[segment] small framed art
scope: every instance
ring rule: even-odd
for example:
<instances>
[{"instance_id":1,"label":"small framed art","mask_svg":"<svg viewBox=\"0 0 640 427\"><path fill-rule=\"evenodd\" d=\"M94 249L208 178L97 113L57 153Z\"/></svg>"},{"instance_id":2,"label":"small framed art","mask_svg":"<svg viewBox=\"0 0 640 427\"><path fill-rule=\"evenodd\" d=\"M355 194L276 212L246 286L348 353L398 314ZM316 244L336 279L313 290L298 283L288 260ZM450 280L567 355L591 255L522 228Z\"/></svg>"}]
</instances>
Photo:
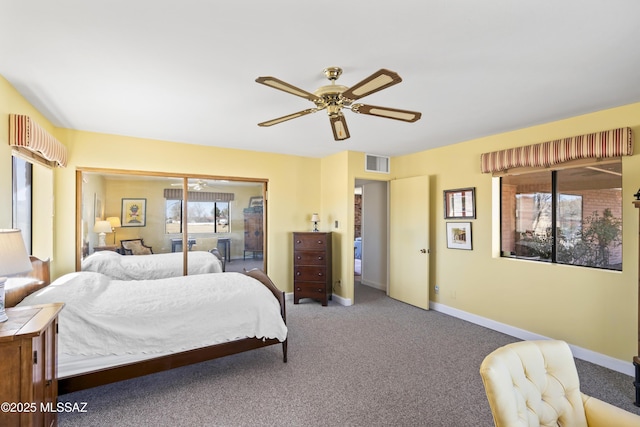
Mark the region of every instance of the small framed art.
<instances>
[{"instance_id":1,"label":"small framed art","mask_svg":"<svg viewBox=\"0 0 640 427\"><path fill-rule=\"evenodd\" d=\"M476 217L475 208L475 188L462 188L464 189L444 190L444 219L473 219Z\"/></svg>"},{"instance_id":2,"label":"small framed art","mask_svg":"<svg viewBox=\"0 0 640 427\"><path fill-rule=\"evenodd\" d=\"M146 226L146 198L122 198L121 221L122 227L142 227Z\"/></svg>"},{"instance_id":3,"label":"small framed art","mask_svg":"<svg viewBox=\"0 0 640 427\"><path fill-rule=\"evenodd\" d=\"M471 222L448 222L446 225L447 247L451 249L455 249L472 250L472 241Z\"/></svg>"},{"instance_id":4,"label":"small framed art","mask_svg":"<svg viewBox=\"0 0 640 427\"><path fill-rule=\"evenodd\" d=\"M254 196L250 198L249 204L249 208L262 207L263 205L263 197L261 196Z\"/></svg>"}]
</instances>

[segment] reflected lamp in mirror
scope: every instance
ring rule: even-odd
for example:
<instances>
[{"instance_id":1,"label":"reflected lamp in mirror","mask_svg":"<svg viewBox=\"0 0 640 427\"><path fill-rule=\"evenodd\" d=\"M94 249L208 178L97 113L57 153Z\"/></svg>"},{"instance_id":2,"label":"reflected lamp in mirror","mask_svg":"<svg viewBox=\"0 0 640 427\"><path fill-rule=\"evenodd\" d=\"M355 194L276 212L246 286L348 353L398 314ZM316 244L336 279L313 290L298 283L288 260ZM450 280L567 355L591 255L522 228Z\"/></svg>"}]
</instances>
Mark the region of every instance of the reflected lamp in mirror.
<instances>
[{"instance_id":1,"label":"reflected lamp in mirror","mask_svg":"<svg viewBox=\"0 0 640 427\"><path fill-rule=\"evenodd\" d=\"M314 226L313 232L317 232L319 231L317 225L318 222L320 221L319 216L317 213L313 213L311 217L311 222L313 222Z\"/></svg>"},{"instance_id":2,"label":"reflected lamp in mirror","mask_svg":"<svg viewBox=\"0 0 640 427\"><path fill-rule=\"evenodd\" d=\"M8 275L13 275L30 271L32 267L20 230L16 229L0 229L0 322L5 322L8 318L5 311L5 283Z\"/></svg>"},{"instance_id":3,"label":"reflected lamp in mirror","mask_svg":"<svg viewBox=\"0 0 640 427\"><path fill-rule=\"evenodd\" d=\"M106 233L111 233L112 231L111 223L108 221L96 221L93 231L98 234L99 238L98 246L106 246L106 242L105 239Z\"/></svg>"},{"instance_id":4,"label":"reflected lamp in mirror","mask_svg":"<svg viewBox=\"0 0 640 427\"><path fill-rule=\"evenodd\" d=\"M114 238L113 242L115 246L116 243L116 233L115 229L121 227L121 222L119 217L107 217L106 220L110 223L111 227L111 232L115 233L114 234Z\"/></svg>"}]
</instances>

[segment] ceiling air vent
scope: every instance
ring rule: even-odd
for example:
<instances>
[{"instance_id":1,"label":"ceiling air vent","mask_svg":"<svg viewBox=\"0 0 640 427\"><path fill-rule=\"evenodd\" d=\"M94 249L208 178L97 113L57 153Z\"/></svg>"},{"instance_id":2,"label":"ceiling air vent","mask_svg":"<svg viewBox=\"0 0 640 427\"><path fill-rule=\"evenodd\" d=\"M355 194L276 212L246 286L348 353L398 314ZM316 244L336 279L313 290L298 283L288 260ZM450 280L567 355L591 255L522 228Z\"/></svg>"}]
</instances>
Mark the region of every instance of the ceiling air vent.
<instances>
[{"instance_id":1,"label":"ceiling air vent","mask_svg":"<svg viewBox=\"0 0 640 427\"><path fill-rule=\"evenodd\" d=\"M369 172L388 173L390 172L390 161L389 157L366 154L365 157L365 171Z\"/></svg>"}]
</instances>

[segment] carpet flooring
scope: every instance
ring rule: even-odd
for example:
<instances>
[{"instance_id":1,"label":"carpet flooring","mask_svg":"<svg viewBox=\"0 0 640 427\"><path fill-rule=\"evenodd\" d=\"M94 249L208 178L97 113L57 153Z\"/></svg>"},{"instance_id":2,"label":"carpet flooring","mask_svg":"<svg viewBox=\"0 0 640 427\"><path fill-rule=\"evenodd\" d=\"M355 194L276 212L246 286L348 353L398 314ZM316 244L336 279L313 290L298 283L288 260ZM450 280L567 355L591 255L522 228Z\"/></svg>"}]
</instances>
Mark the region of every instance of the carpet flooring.
<instances>
[{"instance_id":1,"label":"carpet flooring","mask_svg":"<svg viewBox=\"0 0 640 427\"><path fill-rule=\"evenodd\" d=\"M300 304L286 303L289 332L289 362L283 364L281 346L275 346L61 396L61 402L86 402L86 413L58 413L60 427L119 426L433 426L461 427L492 426L493 422L478 370L484 356L498 347L518 339L433 311L425 311L389 298L381 291L357 283L354 306L344 308L331 300L326 308L310 300L301 300ZM583 392L639 414L640 409L633 405L634 391L631 377L577 359Z\"/></svg>"}]
</instances>

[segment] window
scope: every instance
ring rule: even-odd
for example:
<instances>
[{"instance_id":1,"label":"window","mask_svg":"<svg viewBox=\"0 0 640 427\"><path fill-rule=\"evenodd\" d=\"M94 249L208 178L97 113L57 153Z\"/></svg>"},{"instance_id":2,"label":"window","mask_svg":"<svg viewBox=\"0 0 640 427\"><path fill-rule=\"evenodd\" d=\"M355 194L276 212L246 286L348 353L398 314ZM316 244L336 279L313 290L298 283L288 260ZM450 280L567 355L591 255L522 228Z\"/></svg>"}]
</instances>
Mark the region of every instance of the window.
<instances>
[{"instance_id":1,"label":"window","mask_svg":"<svg viewBox=\"0 0 640 427\"><path fill-rule=\"evenodd\" d=\"M12 188L13 192L12 209L12 227L20 229L28 253L32 253L32 192L33 170L33 165L20 157L12 156Z\"/></svg>"},{"instance_id":2,"label":"window","mask_svg":"<svg viewBox=\"0 0 640 427\"><path fill-rule=\"evenodd\" d=\"M608 163L591 166L505 176L501 178L501 249L503 255L540 261L594 267L622 271L622 205L621 190L622 184L621 161L616 160Z\"/></svg>"},{"instance_id":3,"label":"window","mask_svg":"<svg viewBox=\"0 0 640 427\"><path fill-rule=\"evenodd\" d=\"M189 233L230 233L229 214L229 202L195 201L188 201L187 221ZM182 233L182 200L173 200L167 199L165 212L166 210L165 232L168 234L177 234Z\"/></svg>"}]
</instances>

